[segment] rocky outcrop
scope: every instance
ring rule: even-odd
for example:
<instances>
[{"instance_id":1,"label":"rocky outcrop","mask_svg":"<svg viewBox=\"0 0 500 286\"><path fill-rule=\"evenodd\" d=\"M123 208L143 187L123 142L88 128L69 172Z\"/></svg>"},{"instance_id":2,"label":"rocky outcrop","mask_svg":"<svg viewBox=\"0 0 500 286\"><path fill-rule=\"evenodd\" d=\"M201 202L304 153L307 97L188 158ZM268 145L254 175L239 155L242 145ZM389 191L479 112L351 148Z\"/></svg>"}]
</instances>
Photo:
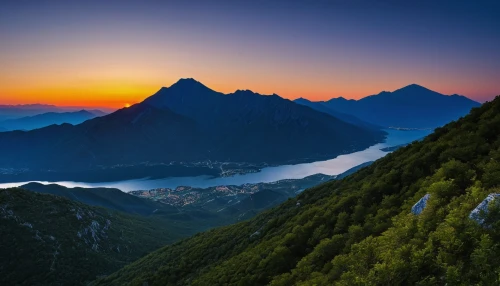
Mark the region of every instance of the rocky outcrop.
<instances>
[{"instance_id":1,"label":"rocky outcrop","mask_svg":"<svg viewBox=\"0 0 500 286\"><path fill-rule=\"evenodd\" d=\"M488 207L491 202L496 200L500 195L500 194L495 193L491 193L473 210L471 212L469 216L469 218L475 221L480 224L484 224L484 217L488 212Z\"/></svg>"},{"instance_id":2,"label":"rocky outcrop","mask_svg":"<svg viewBox=\"0 0 500 286\"><path fill-rule=\"evenodd\" d=\"M428 199L430 198L430 194L427 194L423 197L412 207L411 212L415 215L419 215L425 208L427 204Z\"/></svg>"}]
</instances>

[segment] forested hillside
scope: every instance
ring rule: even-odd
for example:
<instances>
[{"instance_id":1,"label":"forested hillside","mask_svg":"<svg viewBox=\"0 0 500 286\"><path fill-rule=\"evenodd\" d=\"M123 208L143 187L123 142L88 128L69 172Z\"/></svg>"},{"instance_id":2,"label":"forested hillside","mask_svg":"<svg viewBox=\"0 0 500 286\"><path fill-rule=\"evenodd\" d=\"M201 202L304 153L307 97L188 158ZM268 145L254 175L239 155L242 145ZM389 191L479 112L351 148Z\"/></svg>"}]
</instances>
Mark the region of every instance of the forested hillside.
<instances>
[{"instance_id":1,"label":"forested hillside","mask_svg":"<svg viewBox=\"0 0 500 286\"><path fill-rule=\"evenodd\" d=\"M156 251L95 284L102 285L155 285L432 285L499 285L500 272L500 229L498 223L498 208L490 204L489 211L484 213L483 225L469 218L469 213L491 193L500 192L497 188L500 184L500 97L473 110L468 116L438 129L422 141L415 142L392 153L342 180L330 182L305 191L295 198L248 221L202 233ZM427 204L418 216L411 212L412 206L426 194L431 194Z\"/></svg>"},{"instance_id":2,"label":"forested hillside","mask_svg":"<svg viewBox=\"0 0 500 286\"><path fill-rule=\"evenodd\" d=\"M0 189L0 285L84 285L98 276L108 274L158 248L187 235L183 228L161 220L131 215L97 207L93 207L61 197L45 194L40 194L20 189Z\"/></svg>"}]
</instances>

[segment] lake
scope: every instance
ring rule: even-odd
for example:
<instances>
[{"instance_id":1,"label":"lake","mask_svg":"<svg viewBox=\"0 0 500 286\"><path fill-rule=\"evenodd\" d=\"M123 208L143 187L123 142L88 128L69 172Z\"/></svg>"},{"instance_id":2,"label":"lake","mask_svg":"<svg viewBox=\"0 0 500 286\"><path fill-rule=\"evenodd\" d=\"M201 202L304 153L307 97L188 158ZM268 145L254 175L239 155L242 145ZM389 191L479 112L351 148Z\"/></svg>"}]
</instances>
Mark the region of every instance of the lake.
<instances>
[{"instance_id":1,"label":"lake","mask_svg":"<svg viewBox=\"0 0 500 286\"><path fill-rule=\"evenodd\" d=\"M188 186L200 188L211 187L221 185L240 185L249 183L272 182L287 179L299 179L311 175L319 173L330 175L337 175L363 163L376 160L384 156L390 152L380 151L380 149L408 143L422 138L433 132L429 130L411 130L407 131L391 130L385 130L388 134L385 142L374 145L364 150L339 156L333 159L322 161L292 165L285 165L263 168L260 172L237 175L229 177L218 177L214 178L209 176L183 177L173 177L154 180L146 179L99 183L73 182L66 181L54 182L38 182L44 184L53 183L69 187L102 187L117 188L126 192L134 190L145 190L159 188L175 188L179 186ZM0 184L0 188L18 187L29 182L23 182L21 183L4 183Z\"/></svg>"}]
</instances>

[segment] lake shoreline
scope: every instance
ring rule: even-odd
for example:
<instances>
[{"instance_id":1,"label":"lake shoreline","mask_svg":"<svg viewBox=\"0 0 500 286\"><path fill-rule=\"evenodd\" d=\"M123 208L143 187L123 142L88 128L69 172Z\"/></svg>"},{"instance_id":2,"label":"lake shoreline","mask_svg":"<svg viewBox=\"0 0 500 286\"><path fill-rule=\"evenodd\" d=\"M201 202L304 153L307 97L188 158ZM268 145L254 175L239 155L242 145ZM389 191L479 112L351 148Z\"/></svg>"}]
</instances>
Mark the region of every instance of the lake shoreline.
<instances>
[{"instance_id":1,"label":"lake shoreline","mask_svg":"<svg viewBox=\"0 0 500 286\"><path fill-rule=\"evenodd\" d=\"M218 176L219 172L214 172L215 168L209 169L213 173L208 172L203 175L191 176L181 176L156 179L154 175L152 177L150 170L144 170L145 176L138 179L92 182L81 180L68 180L68 176L61 180L19 180L6 182L0 178L0 188L5 186L9 187L22 185L29 182L36 181L44 183L54 183L69 187L103 187L116 188L126 192L138 190L145 190L159 188L175 188L179 186L188 186L196 188L206 188L215 186L230 185L240 185L250 183L268 183L286 179L299 179L316 174L323 174L331 176L340 174L351 168L370 161L374 161L388 154L391 151L382 151L386 148L409 143L415 140L422 138L432 132L430 131L406 131L388 130L388 135L384 143L378 143L360 151L339 155L332 159L316 161L308 163L304 163L274 166L267 166L261 169L257 172L251 172L224 177ZM111 179L108 175L107 180Z\"/></svg>"},{"instance_id":2,"label":"lake shoreline","mask_svg":"<svg viewBox=\"0 0 500 286\"><path fill-rule=\"evenodd\" d=\"M161 164L155 164L143 163L135 165L114 166L110 167L85 170L57 171L33 171L24 169L18 170L14 170L0 169L0 184L30 182L30 181L47 182L70 181L82 183L112 183L118 181L143 180L156 180L180 177L191 177L208 176L212 179L221 178L260 172L265 168L274 167L314 163L315 162L332 160L341 156L350 154L361 151L376 145L381 144L387 139L387 134L383 141L373 145L356 147L349 150L343 150L340 152L336 152L280 162L271 163L265 162L258 163L244 162L228 162L208 161L200 162Z\"/></svg>"}]
</instances>

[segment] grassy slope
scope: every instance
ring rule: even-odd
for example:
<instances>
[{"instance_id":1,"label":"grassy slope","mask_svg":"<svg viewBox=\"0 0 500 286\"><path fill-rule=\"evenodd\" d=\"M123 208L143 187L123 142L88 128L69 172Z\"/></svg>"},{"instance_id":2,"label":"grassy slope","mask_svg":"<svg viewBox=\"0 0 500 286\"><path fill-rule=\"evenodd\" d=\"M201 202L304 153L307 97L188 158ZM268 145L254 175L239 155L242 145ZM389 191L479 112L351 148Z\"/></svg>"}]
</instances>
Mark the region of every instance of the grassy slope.
<instances>
[{"instance_id":1,"label":"grassy slope","mask_svg":"<svg viewBox=\"0 0 500 286\"><path fill-rule=\"evenodd\" d=\"M100 285L141 285L145 281L151 285L282 285L383 284L387 285L410 284L429 285L448 284L498 284L500 258L499 229L494 223L488 228L481 227L467 218L470 211L500 184L500 97L474 110L466 117L437 130L422 141L413 143L390 154L343 180L330 182L308 190L293 199L248 221L206 232L158 250L96 283ZM419 217L409 214L412 205L427 193L432 195L426 210Z\"/></svg>"}]
</instances>

